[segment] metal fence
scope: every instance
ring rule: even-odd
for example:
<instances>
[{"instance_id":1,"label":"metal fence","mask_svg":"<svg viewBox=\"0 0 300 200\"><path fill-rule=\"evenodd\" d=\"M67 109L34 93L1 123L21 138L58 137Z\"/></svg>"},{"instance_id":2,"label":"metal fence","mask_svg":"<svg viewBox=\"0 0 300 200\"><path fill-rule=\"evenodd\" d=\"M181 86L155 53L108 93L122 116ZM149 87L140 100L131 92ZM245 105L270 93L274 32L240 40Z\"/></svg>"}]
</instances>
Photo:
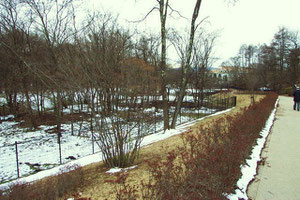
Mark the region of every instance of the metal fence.
<instances>
[{"instance_id":1,"label":"metal fence","mask_svg":"<svg viewBox=\"0 0 300 200\"><path fill-rule=\"evenodd\" d=\"M36 141L14 141L16 143L5 146L0 146L0 148L10 148L10 154L12 154L12 148L14 148L15 159L13 159L13 155L7 156L7 161L2 160L2 162L8 162L12 165L13 160L15 160L16 171L15 176L10 176L6 181L30 174L65 163L73 159L77 159L81 157L99 152L100 150L95 143L95 139L94 135L90 133L89 137L83 138L84 142L80 143L79 139L77 144L69 144L66 140L71 140L70 136L64 137L66 136L59 137L55 134L48 138L41 138L42 141L34 140ZM236 106L236 96L224 98L219 98L215 98L211 101L204 101L197 105L200 106L189 110L194 112L186 112L190 109L183 108L182 108L177 121L177 126L188 121L192 118L197 118ZM154 112L154 125L151 133L156 133L163 130L163 121L161 113ZM31 155L32 153L41 155ZM1 152L5 154L5 151ZM2 182L0 178L0 183Z\"/></svg>"}]
</instances>

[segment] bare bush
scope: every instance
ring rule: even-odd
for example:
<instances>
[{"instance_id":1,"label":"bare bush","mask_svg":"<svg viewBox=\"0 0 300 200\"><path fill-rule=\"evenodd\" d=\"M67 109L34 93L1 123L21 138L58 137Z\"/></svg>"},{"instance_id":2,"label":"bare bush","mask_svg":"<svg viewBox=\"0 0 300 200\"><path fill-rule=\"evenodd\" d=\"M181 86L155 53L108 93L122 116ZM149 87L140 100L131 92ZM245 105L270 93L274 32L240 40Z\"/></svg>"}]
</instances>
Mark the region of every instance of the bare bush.
<instances>
[{"instance_id":1,"label":"bare bush","mask_svg":"<svg viewBox=\"0 0 300 200\"><path fill-rule=\"evenodd\" d=\"M96 128L99 132L95 136L98 145L101 150L103 157L107 167L119 167L123 168L132 165L138 157L140 147L143 137L149 133L152 121L147 115L140 112L133 112L128 110L122 112L116 113L108 117L101 117L97 124Z\"/></svg>"},{"instance_id":2,"label":"bare bush","mask_svg":"<svg viewBox=\"0 0 300 200\"><path fill-rule=\"evenodd\" d=\"M19 200L45 200L43 199L51 200L55 200L65 195L76 191L80 187L84 185L84 175L81 167L76 165L72 165L62 169L59 175L43 180L39 181L35 183L18 183L12 186L6 191L0 191L0 199L7 200L12 200L10 199Z\"/></svg>"},{"instance_id":3,"label":"bare bush","mask_svg":"<svg viewBox=\"0 0 300 200\"><path fill-rule=\"evenodd\" d=\"M255 141L260 137L259 133L263 128L268 117L274 107L277 95L271 93L261 101L250 105L234 116L230 116L224 117L210 123L206 126L199 126L195 132L189 131L182 135L184 145L168 153L166 160L159 158L149 161L150 179L147 183L141 183L138 193L142 195L142 199L150 199L163 200L184 199L188 200L193 199L227 199L225 194L234 191L236 182L241 175L240 166L250 154ZM125 197L132 196L135 194L127 194L131 191L135 193L125 181L117 183L121 185L119 193L126 189ZM122 178L120 174L119 179Z\"/></svg>"},{"instance_id":4,"label":"bare bush","mask_svg":"<svg viewBox=\"0 0 300 200\"><path fill-rule=\"evenodd\" d=\"M112 184L113 187L116 192L116 199L121 200L125 199L128 200L134 200L140 197L139 196L137 193L138 191L138 186L136 185L133 186L126 183L127 177L128 179L128 174L126 173L116 173L115 175L115 179L113 180L109 180L106 182Z\"/></svg>"}]
</instances>

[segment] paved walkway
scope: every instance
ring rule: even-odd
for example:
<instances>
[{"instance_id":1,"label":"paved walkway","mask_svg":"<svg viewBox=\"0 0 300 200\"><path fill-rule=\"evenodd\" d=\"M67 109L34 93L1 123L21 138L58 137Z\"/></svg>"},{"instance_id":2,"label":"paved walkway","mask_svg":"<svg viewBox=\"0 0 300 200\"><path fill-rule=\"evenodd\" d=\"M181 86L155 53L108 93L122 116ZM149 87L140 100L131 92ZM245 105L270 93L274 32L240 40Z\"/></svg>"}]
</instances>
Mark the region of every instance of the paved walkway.
<instances>
[{"instance_id":1,"label":"paved walkway","mask_svg":"<svg viewBox=\"0 0 300 200\"><path fill-rule=\"evenodd\" d=\"M254 200L300 200L300 112L292 110L293 105L293 101L292 97L287 97L279 96L279 107L277 111L275 123L269 136L268 137L266 145L262 153L262 158L265 158L265 162L259 166L258 174L248 189L248 197Z\"/></svg>"}]
</instances>

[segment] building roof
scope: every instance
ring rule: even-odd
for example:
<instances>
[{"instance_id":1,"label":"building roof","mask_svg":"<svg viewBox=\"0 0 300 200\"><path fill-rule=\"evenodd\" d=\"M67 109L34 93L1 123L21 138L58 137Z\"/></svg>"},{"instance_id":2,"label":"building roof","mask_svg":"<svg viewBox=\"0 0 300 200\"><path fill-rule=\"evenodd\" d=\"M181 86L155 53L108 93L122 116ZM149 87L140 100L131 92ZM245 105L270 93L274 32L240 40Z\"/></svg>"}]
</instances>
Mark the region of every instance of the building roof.
<instances>
[{"instance_id":1,"label":"building roof","mask_svg":"<svg viewBox=\"0 0 300 200\"><path fill-rule=\"evenodd\" d=\"M240 73L246 73L248 72L248 68L244 67L227 66L226 66L222 66L221 68L218 68L211 70L211 73L220 74L225 74L225 73L227 74L233 71L238 71Z\"/></svg>"}]
</instances>

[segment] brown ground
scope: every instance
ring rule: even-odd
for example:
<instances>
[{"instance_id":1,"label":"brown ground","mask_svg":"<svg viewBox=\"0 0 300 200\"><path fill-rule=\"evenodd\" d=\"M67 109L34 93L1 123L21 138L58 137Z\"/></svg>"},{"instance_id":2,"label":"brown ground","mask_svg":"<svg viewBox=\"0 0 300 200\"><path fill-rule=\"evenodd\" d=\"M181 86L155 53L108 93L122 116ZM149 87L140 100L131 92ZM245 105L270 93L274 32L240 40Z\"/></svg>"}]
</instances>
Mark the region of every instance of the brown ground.
<instances>
[{"instance_id":1,"label":"brown ground","mask_svg":"<svg viewBox=\"0 0 300 200\"><path fill-rule=\"evenodd\" d=\"M114 199L114 194L113 188L111 184L104 182L108 180L114 179L114 176L106 173L107 169L102 162L86 166L83 168L85 172L85 181L86 186L79 191L82 193L82 197L90 197L94 200L107 199ZM171 150L181 145L182 141L180 135L177 135L155 143L142 148L140 154L139 160L137 162L138 167L134 169L129 171L129 177L128 179L130 183L138 185L141 180L147 180L148 174L147 165L145 161L153 159L158 156L165 156L166 152ZM241 95L240 93L237 97L237 106L231 111L223 115L232 115L237 112L242 108L249 105L251 101L250 95ZM221 116L215 116L209 117L199 122L191 128L194 129L198 125L217 119L217 118ZM255 101L259 101L263 96L259 95L255 96Z\"/></svg>"}]
</instances>

